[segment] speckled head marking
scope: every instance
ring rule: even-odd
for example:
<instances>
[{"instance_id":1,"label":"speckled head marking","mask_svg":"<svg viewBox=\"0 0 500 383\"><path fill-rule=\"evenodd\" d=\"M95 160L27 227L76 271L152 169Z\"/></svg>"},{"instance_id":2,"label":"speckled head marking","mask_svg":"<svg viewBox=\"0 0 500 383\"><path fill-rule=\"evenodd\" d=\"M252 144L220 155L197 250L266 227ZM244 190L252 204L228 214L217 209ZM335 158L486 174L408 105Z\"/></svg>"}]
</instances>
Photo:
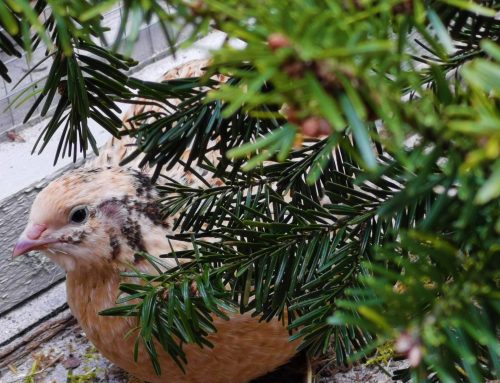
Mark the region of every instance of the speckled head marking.
<instances>
[{"instance_id":1,"label":"speckled head marking","mask_svg":"<svg viewBox=\"0 0 500 383\"><path fill-rule=\"evenodd\" d=\"M111 250L111 259L114 260L118 258L120 254L120 243L117 236L111 231L109 233L109 238L110 242L109 243Z\"/></svg>"},{"instance_id":2,"label":"speckled head marking","mask_svg":"<svg viewBox=\"0 0 500 383\"><path fill-rule=\"evenodd\" d=\"M141 197L146 196L147 198L151 198L151 194L153 190L153 186L151 182L150 178L143 174L138 172L137 171L134 175L135 179L135 184L137 193L137 197Z\"/></svg>"},{"instance_id":3,"label":"speckled head marking","mask_svg":"<svg viewBox=\"0 0 500 383\"><path fill-rule=\"evenodd\" d=\"M140 226L137 220L127 217L126 221L121 225L121 232L126 239L127 243L133 250L138 251L147 251L147 250L144 244Z\"/></svg>"},{"instance_id":4,"label":"speckled head marking","mask_svg":"<svg viewBox=\"0 0 500 383\"><path fill-rule=\"evenodd\" d=\"M26 238L21 252L37 249L41 250L68 271L80 267L97 267L101 265L134 263L134 253L142 251L152 251L165 235L165 225L162 220L160 210L155 201L158 195L156 190L147 176L135 170L116 167L92 169L81 169L70 172L50 183L37 197L32 207L26 235L35 231L28 228L36 227L39 233L37 238Z\"/></svg>"}]
</instances>

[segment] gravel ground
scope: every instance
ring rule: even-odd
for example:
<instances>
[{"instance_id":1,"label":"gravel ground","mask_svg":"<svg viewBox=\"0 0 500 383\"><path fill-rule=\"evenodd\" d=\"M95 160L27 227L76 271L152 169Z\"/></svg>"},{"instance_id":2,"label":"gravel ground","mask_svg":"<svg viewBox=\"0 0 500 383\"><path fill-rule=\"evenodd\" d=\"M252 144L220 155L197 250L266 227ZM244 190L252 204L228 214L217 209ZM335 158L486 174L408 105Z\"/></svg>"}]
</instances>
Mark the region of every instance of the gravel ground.
<instances>
[{"instance_id":1,"label":"gravel ground","mask_svg":"<svg viewBox=\"0 0 500 383\"><path fill-rule=\"evenodd\" d=\"M130 377L124 372L101 356L84 335L79 326L74 325L69 327L44 344L29 356L8 367L0 379L1 383L85 383L90 382L129 383L138 381Z\"/></svg>"},{"instance_id":2,"label":"gravel ground","mask_svg":"<svg viewBox=\"0 0 500 383\"><path fill-rule=\"evenodd\" d=\"M101 383L143 383L112 364L99 354L86 338L78 325L72 325L41 346L30 355L0 371L0 383L88 383L92 382ZM380 367L372 366L358 365L347 371L336 371L330 368L324 368L317 377L316 382L321 383L385 383L394 382ZM383 367L386 371L390 372L403 367L404 363L400 362L390 363ZM286 382L290 383L300 383L298 382Z\"/></svg>"}]
</instances>

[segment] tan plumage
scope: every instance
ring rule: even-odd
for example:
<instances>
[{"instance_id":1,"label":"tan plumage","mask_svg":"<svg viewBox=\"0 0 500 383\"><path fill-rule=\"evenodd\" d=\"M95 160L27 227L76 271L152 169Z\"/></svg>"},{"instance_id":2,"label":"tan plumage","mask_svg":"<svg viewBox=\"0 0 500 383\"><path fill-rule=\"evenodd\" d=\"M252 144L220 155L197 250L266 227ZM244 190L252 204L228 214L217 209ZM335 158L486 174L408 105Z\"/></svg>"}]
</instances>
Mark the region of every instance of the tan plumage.
<instances>
[{"instance_id":1,"label":"tan plumage","mask_svg":"<svg viewBox=\"0 0 500 383\"><path fill-rule=\"evenodd\" d=\"M169 247L165 235L169 233L169 225L161 221L154 201L157 192L148 185L145 176L133 170L111 167L91 170L84 169L71 172L48 185L37 197L32 208L24 241L32 241L31 246L21 245L25 249L39 248L67 271L67 289L70 308L88 337L101 353L116 364L140 378L152 382L244 382L268 372L286 362L294 353L295 345L288 342L288 333L280 322L260 323L249 315L237 315L229 321L216 320L218 332L209 338L216 346L213 351L192 346L186 347L189 364L185 376L165 353L160 353L163 374L160 378L155 375L145 350L141 350L139 363L133 361L133 351L134 336L124 340L124 334L136 325L135 318L100 317L97 312L113 306L118 293L119 273L131 266L153 273L147 261L134 258L134 253L142 249L156 256L168 251ZM71 212L75 212L75 206L86 208L87 218L81 223L71 222ZM38 238L29 238L30 228L44 226ZM177 250L186 244L173 242Z\"/></svg>"},{"instance_id":2,"label":"tan plumage","mask_svg":"<svg viewBox=\"0 0 500 383\"><path fill-rule=\"evenodd\" d=\"M148 262L133 256L138 251L144 250L155 256L170 251L170 246L165 236L171 233L172 216L162 221L156 201L157 193L145 174L130 168L121 168L116 165L129 149L125 144L114 141L91 167L73 171L50 183L38 196L33 204L28 224L14 251L15 256L34 249L41 249L54 261L66 270L68 299L71 310L88 337L102 354L117 365L136 376L152 383L161 382L246 382L273 370L287 361L294 355L297 344L288 342L288 332L280 321L260 322L248 315L234 315L229 321L214 319L218 332L208 337L216 349L201 349L195 345L185 346L188 362L187 371L184 375L170 357L157 345L163 373L160 378L155 374L146 351L141 348L137 364L133 359L134 336L125 339L124 335L137 324L136 318L106 317L98 315L101 310L114 306L117 297L121 271L129 269L131 265L144 271L153 272ZM190 182L179 166L170 176L184 183ZM174 250L185 249L188 244L173 241ZM161 260L168 265L169 260Z\"/></svg>"}]
</instances>

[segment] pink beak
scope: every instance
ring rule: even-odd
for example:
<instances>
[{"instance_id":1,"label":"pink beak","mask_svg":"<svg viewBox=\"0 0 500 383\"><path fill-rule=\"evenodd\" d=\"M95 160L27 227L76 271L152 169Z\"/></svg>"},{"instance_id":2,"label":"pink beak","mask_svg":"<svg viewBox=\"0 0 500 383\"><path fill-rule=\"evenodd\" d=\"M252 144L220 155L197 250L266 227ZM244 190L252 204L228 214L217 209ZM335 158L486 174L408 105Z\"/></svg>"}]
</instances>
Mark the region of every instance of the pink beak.
<instances>
[{"instance_id":1,"label":"pink beak","mask_svg":"<svg viewBox=\"0 0 500 383\"><path fill-rule=\"evenodd\" d=\"M32 226L28 226L18 240L13 250L12 257L16 257L25 254L30 251L38 249L48 244L53 243L58 241L51 238L41 238L42 234L44 233L48 226L41 224L33 224Z\"/></svg>"}]
</instances>

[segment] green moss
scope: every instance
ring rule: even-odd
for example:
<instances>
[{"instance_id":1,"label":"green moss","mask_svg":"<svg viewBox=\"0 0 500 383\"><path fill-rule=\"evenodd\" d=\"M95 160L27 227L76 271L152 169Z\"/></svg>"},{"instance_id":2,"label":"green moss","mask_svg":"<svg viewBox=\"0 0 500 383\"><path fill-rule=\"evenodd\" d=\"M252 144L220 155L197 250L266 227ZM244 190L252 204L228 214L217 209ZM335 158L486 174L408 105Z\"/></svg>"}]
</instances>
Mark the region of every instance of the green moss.
<instances>
[{"instance_id":1,"label":"green moss","mask_svg":"<svg viewBox=\"0 0 500 383\"><path fill-rule=\"evenodd\" d=\"M96 348L92 346L89 346L86 351L88 351L83 355L85 362L89 362L94 361L98 359L98 352Z\"/></svg>"},{"instance_id":2,"label":"green moss","mask_svg":"<svg viewBox=\"0 0 500 383\"><path fill-rule=\"evenodd\" d=\"M68 371L66 383L85 383L94 382L97 378L96 368L91 370L83 374L74 375L72 370Z\"/></svg>"},{"instance_id":3,"label":"green moss","mask_svg":"<svg viewBox=\"0 0 500 383\"><path fill-rule=\"evenodd\" d=\"M30 370L30 371L26 377L24 378L23 383L36 383L35 378L35 376L38 372L38 366L39 362L38 359L35 359Z\"/></svg>"},{"instance_id":4,"label":"green moss","mask_svg":"<svg viewBox=\"0 0 500 383\"><path fill-rule=\"evenodd\" d=\"M374 356L366 361L366 365L370 365L387 364L390 360L394 358L395 353L394 348L394 343L392 342L386 342L379 347L378 346L377 351Z\"/></svg>"}]
</instances>

